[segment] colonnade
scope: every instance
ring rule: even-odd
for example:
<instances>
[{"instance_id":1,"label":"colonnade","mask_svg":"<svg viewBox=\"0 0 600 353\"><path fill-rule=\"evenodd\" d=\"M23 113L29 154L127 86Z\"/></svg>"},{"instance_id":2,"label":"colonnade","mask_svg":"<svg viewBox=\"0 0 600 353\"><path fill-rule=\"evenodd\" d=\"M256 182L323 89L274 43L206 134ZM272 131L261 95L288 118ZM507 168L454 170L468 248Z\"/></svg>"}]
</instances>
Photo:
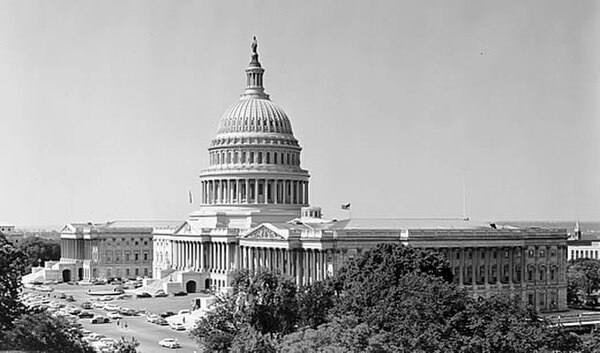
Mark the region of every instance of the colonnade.
<instances>
[{"instance_id":1,"label":"colonnade","mask_svg":"<svg viewBox=\"0 0 600 353\"><path fill-rule=\"evenodd\" d=\"M295 278L298 285L306 285L318 281L324 280L329 274L329 264L332 263L332 256L330 251L318 249L293 249L266 247L240 246L241 267L249 270L255 272L260 269L277 270L288 276Z\"/></svg>"},{"instance_id":2,"label":"colonnade","mask_svg":"<svg viewBox=\"0 0 600 353\"><path fill-rule=\"evenodd\" d=\"M278 179L222 179L206 180L202 181L202 204L297 204L304 205L309 203L308 181L300 180Z\"/></svg>"},{"instance_id":3,"label":"colonnade","mask_svg":"<svg viewBox=\"0 0 600 353\"><path fill-rule=\"evenodd\" d=\"M180 270L209 271L217 273L225 273L236 268L235 247L235 243L217 242L204 242L188 240L175 240L170 243L171 265L174 269Z\"/></svg>"},{"instance_id":4,"label":"colonnade","mask_svg":"<svg viewBox=\"0 0 600 353\"><path fill-rule=\"evenodd\" d=\"M70 239L60 238L61 248L61 258L76 259L83 260L85 257L85 245L83 239Z\"/></svg>"}]
</instances>

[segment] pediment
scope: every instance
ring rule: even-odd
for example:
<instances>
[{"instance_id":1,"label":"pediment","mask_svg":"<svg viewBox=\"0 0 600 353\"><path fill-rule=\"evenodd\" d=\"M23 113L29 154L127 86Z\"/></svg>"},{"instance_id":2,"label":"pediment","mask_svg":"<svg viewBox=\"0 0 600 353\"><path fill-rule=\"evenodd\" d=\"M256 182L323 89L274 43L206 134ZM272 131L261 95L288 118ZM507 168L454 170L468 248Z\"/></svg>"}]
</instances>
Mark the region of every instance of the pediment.
<instances>
[{"instance_id":1,"label":"pediment","mask_svg":"<svg viewBox=\"0 0 600 353\"><path fill-rule=\"evenodd\" d=\"M67 224L63 226L63 227L60 231L60 233L74 233L76 232L76 228L70 224Z\"/></svg>"},{"instance_id":2,"label":"pediment","mask_svg":"<svg viewBox=\"0 0 600 353\"><path fill-rule=\"evenodd\" d=\"M176 235L190 235L195 233L193 229L193 228L189 222L185 222L173 233Z\"/></svg>"},{"instance_id":3,"label":"pediment","mask_svg":"<svg viewBox=\"0 0 600 353\"><path fill-rule=\"evenodd\" d=\"M285 236L279 233L274 229L265 225L261 225L241 237L242 239L273 240L288 240Z\"/></svg>"}]
</instances>

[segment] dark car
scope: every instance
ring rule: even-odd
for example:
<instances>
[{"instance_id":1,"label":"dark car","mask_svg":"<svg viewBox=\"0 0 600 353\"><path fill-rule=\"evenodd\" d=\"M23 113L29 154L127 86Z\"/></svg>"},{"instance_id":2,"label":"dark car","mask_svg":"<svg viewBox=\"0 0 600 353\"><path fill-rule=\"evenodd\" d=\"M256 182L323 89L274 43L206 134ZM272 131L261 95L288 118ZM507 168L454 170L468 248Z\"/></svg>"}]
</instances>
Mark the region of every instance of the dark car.
<instances>
[{"instance_id":1,"label":"dark car","mask_svg":"<svg viewBox=\"0 0 600 353\"><path fill-rule=\"evenodd\" d=\"M91 321L92 324L96 324L109 323L110 321L110 319L106 317L102 316L95 316Z\"/></svg>"},{"instance_id":2,"label":"dark car","mask_svg":"<svg viewBox=\"0 0 600 353\"><path fill-rule=\"evenodd\" d=\"M160 317L165 318L175 315L177 313L175 313L171 311L167 311L162 313L161 312Z\"/></svg>"},{"instance_id":3,"label":"dark car","mask_svg":"<svg viewBox=\"0 0 600 353\"><path fill-rule=\"evenodd\" d=\"M91 312L87 311L83 311L77 315L79 316L77 317L82 318L93 318L94 316L95 315Z\"/></svg>"},{"instance_id":4,"label":"dark car","mask_svg":"<svg viewBox=\"0 0 600 353\"><path fill-rule=\"evenodd\" d=\"M139 298L150 298L151 296L150 294L146 292L144 292L137 294L136 297Z\"/></svg>"},{"instance_id":5,"label":"dark car","mask_svg":"<svg viewBox=\"0 0 600 353\"><path fill-rule=\"evenodd\" d=\"M184 291L181 291L173 293L173 296L187 296L188 294L188 293Z\"/></svg>"}]
</instances>

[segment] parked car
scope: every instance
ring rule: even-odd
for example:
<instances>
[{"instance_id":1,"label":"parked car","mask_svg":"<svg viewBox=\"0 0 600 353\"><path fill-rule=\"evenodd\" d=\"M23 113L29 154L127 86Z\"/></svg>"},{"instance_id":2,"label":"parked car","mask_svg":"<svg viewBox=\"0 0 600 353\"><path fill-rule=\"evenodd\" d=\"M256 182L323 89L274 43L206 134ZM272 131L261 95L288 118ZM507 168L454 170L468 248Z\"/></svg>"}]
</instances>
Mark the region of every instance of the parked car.
<instances>
[{"instance_id":1,"label":"parked car","mask_svg":"<svg viewBox=\"0 0 600 353\"><path fill-rule=\"evenodd\" d=\"M165 319L161 317L162 318L158 318L154 323L161 326L166 326L170 324L165 320Z\"/></svg>"},{"instance_id":2,"label":"parked car","mask_svg":"<svg viewBox=\"0 0 600 353\"><path fill-rule=\"evenodd\" d=\"M137 294L136 297L139 298L150 298L151 296L150 294L146 292L144 292Z\"/></svg>"},{"instance_id":3,"label":"parked car","mask_svg":"<svg viewBox=\"0 0 600 353\"><path fill-rule=\"evenodd\" d=\"M68 313L72 315L79 315L82 311L81 309L76 307L72 307L67 310Z\"/></svg>"},{"instance_id":4,"label":"parked car","mask_svg":"<svg viewBox=\"0 0 600 353\"><path fill-rule=\"evenodd\" d=\"M177 348L181 348L181 345L177 339L170 338L166 338L158 342L161 347L171 348L173 349Z\"/></svg>"},{"instance_id":5,"label":"parked car","mask_svg":"<svg viewBox=\"0 0 600 353\"><path fill-rule=\"evenodd\" d=\"M175 315L177 314L171 311L167 311L162 313L161 312L160 317L165 318Z\"/></svg>"},{"instance_id":6,"label":"parked car","mask_svg":"<svg viewBox=\"0 0 600 353\"><path fill-rule=\"evenodd\" d=\"M173 296L187 296L188 294L189 293L182 291L177 292L173 293Z\"/></svg>"},{"instance_id":7,"label":"parked car","mask_svg":"<svg viewBox=\"0 0 600 353\"><path fill-rule=\"evenodd\" d=\"M66 301L71 302L75 301L74 297L72 296L74 295L67 295L66 300Z\"/></svg>"},{"instance_id":8,"label":"parked car","mask_svg":"<svg viewBox=\"0 0 600 353\"><path fill-rule=\"evenodd\" d=\"M153 323L155 323L160 317L158 315L154 314L149 314L151 315L147 315L147 321Z\"/></svg>"},{"instance_id":9,"label":"parked car","mask_svg":"<svg viewBox=\"0 0 600 353\"><path fill-rule=\"evenodd\" d=\"M170 328L177 331L181 331L186 330L185 325L184 327L183 323L172 323L168 326L170 326Z\"/></svg>"},{"instance_id":10,"label":"parked car","mask_svg":"<svg viewBox=\"0 0 600 353\"><path fill-rule=\"evenodd\" d=\"M92 309L92 303L87 301L81 304L81 307L84 309Z\"/></svg>"},{"instance_id":11,"label":"parked car","mask_svg":"<svg viewBox=\"0 0 600 353\"><path fill-rule=\"evenodd\" d=\"M82 318L93 318L94 316L94 314L92 312L88 311L83 311L77 315L79 316L77 317Z\"/></svg>"},{"instance_id":12,"label":"parked car","mask_svg":"<svg viewBox=\"0 0 600 353\"><path fill-rule=\"evenodd\" d=\"M161 290L160 290L158 291L156 292L158 293L155 293L154 297L167 297L168 295L168 294Z\"/></svg>"},{"instance_id":13,"label":"parked car","mask_svg":"<svg viewBox=\"0 0 600 353\"><path fill-rule=\"evenodd\" d=\"M137 311L133 309L129 308L121 308L120 313L121 314L125 316L132 316L137 315Z\"/></svg>"},{"instance_id":14,"label":"parked car","mask_svg":"<svg viewBox=\"0 0 600 353\"><path fill-rule=\"evenodd\" d=\"M94 324L109 323L110 321L110 319L106 317L102 316L95 316L91 321L92 324Z\"/></svg>"},{"instance_id":15,"label":"parked car","mask_svg":"<svg viewBox=\"0 0 600 353\"><path fill-rule=\"evenodd\" d=\"M121 319L122 318L121 314L120 314L117 312L109 312L107 315L108 318L113 320L117 319Z\"/></svg>"},{"instance_id":16,"label":"parked car","mask_svg":"<svg viewBox=\"0 0 600 353\"><path fill-rule=\"evenodd\" d=\"M120 310L121 309L117 306L113 304L107 304L102 308L107 311L112 311L116 312Z\"/></svg>"},{"instance_id":17,"label":"parked car","mask_svg":"<svg viewBox=\"0 0 600 353\"><path fill-rule=\"evenodd\" d=\"M62 292L60 293L58 293L58 298L61 299L66 299L66 294Z\"/></svg>"},{"instance_id":18,"label":"parked car","mask_svg":"<svg viewBox=\"0 0 600 353\"><path fill-rule=\"evenodd\" d=\"M183 309L179 311L178 314L181 315L190 314L191 312L191 311L187 309Z\"/></svg>"}]
</instances>

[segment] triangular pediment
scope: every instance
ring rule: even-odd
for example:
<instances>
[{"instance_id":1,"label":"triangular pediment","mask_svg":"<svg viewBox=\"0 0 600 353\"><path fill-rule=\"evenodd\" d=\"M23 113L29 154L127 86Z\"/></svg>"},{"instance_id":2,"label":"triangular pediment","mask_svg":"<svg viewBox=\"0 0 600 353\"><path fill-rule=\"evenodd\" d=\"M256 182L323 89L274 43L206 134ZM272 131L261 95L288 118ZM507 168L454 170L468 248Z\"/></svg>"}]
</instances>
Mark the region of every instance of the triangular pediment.
<instances>
[{"instance_id":1,"label":"triangular pediment","mask_svg":"<svg viewBox=\"0 0 600 353\"><path fill-rule=\"evenodd\" d=\"M70 224L65 224L60 231L60 233L74 233L76 232L76 228Z\"/></svg>"},{"instance_id":2,"label":"triangular pediment","mask_svg":"<svg viewBox=\"0 0 600 353\"><path fill-rule=\"evenodd\" d=\"M265 224L263 224L250 231L241 237L242 239L273 240L287 240L287 237L279 233L275 227L271 227Z\"/></svg>"},{"instance_id":3,"label":"triangular pediment","mask_svg":"<svg viewBox=\"0 0 600 353\"><path fill-rule=\"evenodd\" d=\"M176 235L188 235L195 234L194 230L191 224L187 221L181 225L174 233Z\"/></svg>"}]
</instances>

